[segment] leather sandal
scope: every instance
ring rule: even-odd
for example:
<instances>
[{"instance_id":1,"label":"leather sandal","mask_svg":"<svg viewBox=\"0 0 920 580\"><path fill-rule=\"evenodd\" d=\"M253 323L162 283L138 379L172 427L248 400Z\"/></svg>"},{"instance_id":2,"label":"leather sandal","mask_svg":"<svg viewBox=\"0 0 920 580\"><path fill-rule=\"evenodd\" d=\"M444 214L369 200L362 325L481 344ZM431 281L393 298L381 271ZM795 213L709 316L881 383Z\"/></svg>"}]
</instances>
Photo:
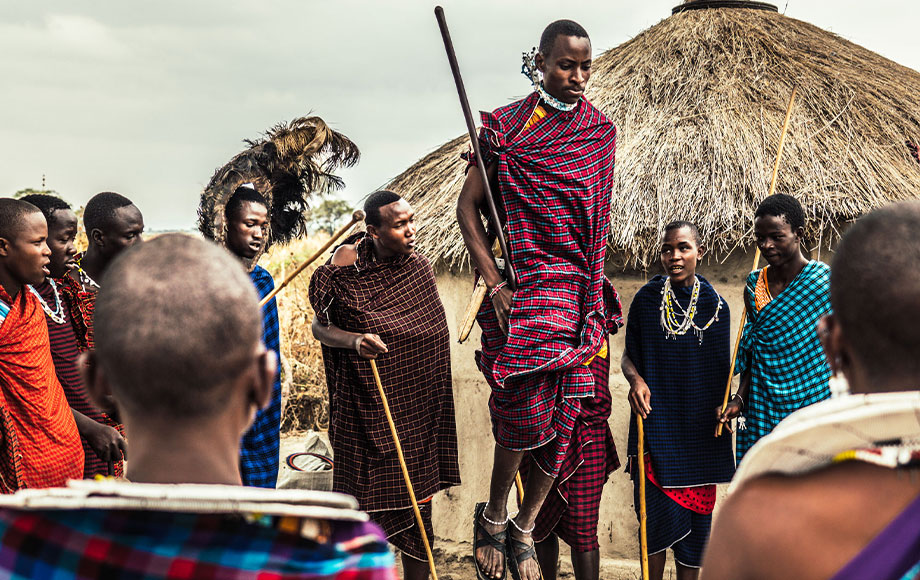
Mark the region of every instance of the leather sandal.
<instances>
[{"instance_id":1,"label":"leather sandal","mask_svg":"<svg viewBox=\"0 0 920 580\"><path fill-rule=\"evenodd\" d=\"M508 557L505 562L509 562L508 567L511 572L511 576L513 580L521 580L520 564L531 558L539 565L536 553L535 544L529 544L513 538L510 533L507 536L507 550L510 556L510 563Z\"/></svg>"},{"instance_id":2,"label":"leather sandal","mask_svg":"<svg viewBox=\"0 0 920 580\"><path fill-rule=\"evenodd\" d=\"M503 555L503 561L506 563L498 580L504 580L508 559L506 548L506 540L508 536L507 529L491 534L485 530L482 524L482 518L487 504L483 502L476 504L474 512L474 523L473 562L475 567L478 580L495 580L481 569L480 564L476 557L477 550L482 547L491 547Z\"/></svg>"}]
</instances>

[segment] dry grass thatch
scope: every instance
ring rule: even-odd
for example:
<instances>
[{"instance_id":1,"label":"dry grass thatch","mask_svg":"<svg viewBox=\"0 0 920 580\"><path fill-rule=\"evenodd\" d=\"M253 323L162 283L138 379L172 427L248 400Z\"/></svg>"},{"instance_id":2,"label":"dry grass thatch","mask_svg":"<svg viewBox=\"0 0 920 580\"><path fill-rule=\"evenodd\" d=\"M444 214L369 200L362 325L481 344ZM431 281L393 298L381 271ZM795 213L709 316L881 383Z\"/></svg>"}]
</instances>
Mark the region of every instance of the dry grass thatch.
<instances>
[{"instance_id":1,"label":"dry grass thatch","mask_svg":"<svg viewBox=\"0 0 920 580\"><path fill-rule=\"evenodd\" d=\"M618 125L618 155L611 215L611 257L622 266L646 268L656 260L657 241L665 223L677 218L696 221L708 245L722 255L749 240L753 210L768 191L777 142L792 86L798 90L776 191L796 196L807 210L810 234L821 244L838 236L833 226L891 201L919 197L920 166L907 143L920 143L920 74L813 25L769 11L739 8L690 10L673 15L595 60L587 96ZM458 155L468 147L468 139L460 136L419 161L387 186L412 201L425 226L420 235L420 250L454 268L468 262L453 210L465 168Z\"/></svg>"}]
</instances>

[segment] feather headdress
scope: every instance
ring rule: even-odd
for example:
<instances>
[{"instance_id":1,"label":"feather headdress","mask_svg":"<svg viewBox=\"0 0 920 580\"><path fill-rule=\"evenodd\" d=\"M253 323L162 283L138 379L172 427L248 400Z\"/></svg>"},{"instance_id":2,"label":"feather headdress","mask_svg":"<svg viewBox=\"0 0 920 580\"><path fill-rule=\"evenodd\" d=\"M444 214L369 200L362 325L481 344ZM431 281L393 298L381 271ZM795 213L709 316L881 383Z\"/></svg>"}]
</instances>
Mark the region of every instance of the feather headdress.
<instances>
[{"instance_id":1,"label":"feather headdress","mask_svg":"<svg viewBox=\"0 0 920 580\"><path fill-rule=\"evenodd\" d=\"M288 123L280 123L269 129L261 139L244 141L250 147L235 156L225 165L217 170L202 193L198 211L200 232L207 238L224 245L226 237L225 207L237 187L250 182L265 198L269 205L270 227L265 244L259 254L247 265L251 268L268 247L275 243L286 243L306 233L306 222L310 196L314 193L328 193L342 187L344 182L332 172L342 167L349 167L356 164L360 155L357 146L344 135L329 128L320 117L299 117Z\"/></svg>"}]
</instances>

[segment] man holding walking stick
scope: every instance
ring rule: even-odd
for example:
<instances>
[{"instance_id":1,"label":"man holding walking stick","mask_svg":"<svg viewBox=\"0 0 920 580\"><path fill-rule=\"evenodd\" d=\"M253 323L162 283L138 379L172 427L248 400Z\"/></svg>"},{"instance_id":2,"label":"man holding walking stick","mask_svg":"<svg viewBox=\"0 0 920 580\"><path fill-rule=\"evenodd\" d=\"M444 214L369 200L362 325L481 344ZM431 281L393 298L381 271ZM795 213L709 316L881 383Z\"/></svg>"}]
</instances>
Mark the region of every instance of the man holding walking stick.
<instances>
[{"instance_id":1,"label":"man holding walking stick","mask_svg":"<svg viewBox=\"0 0 920 580\"><path fill-rule=\"evenodd\" d=\"M310 285L310 301L316 313L312 327L315 338L321 341L330 403L330 438L334 453L333 490L356 496L360 505L385 531L390 542L401 551L405 579L427 579L429 570L425 540L433 538L431 498L437 492L460 483L450 364L448 326L429 260L414 250L416 229L413 208L397 194L382 190L370 195L365 204L367 231L352 235L336 249L329 262L315 270ZM410 481L418 501L425 530L418 526L396 448L400 443ZM394 440L369 360L376 362L399 441Z\"/></svg>"},{"instance_id":2,"label":"man holding walking stick","mask_svg":"<svg viewBox=\"0 0 920 580\"><path fill-rule=\"evenodd\" d=\"M541 576L533 537L541 531L541 508L566 467L570 449L581 449L592 440L599 443L597 467L582 471L596 473L588 489L578 489L572 505L563 505L563 516L544 522L554 538L564 520L572 522L571 530L559 535L571 543L574 552L584 552L591 557L574 559L578 578L598 578L596 507L608 469L617 462L605 431L608 405L596 439L578 425L594 397L607 392L607 373L592 367L607 357L606 335L617 327L619 304L603 272L614 164L616 129L611 121L582 97L592 68L591 43L585 30L575 22L564 20L551 23L544 32L533 65L542 75L529 96L484 116L479 140L484 165L504 218L515 281L506 282L492 258L491 243L479 215L489 198L481 171L470 170L458 201L457 215L467 248L489 291L477 318L482 330L482 348L476 359L492 390L490 408L496 444L489 501L478 505L474 517L474 551L478 578L504 579L507 565L513 579L538 580ZM510 519L505 505L515 477L527 454L529 467L523 501L518 515ZM465 106L465 94L457 77L461 101ZM501 227L492 220L493 234ZM449 57L453 56L445 34Z\"/></svg>"}]
</instances>

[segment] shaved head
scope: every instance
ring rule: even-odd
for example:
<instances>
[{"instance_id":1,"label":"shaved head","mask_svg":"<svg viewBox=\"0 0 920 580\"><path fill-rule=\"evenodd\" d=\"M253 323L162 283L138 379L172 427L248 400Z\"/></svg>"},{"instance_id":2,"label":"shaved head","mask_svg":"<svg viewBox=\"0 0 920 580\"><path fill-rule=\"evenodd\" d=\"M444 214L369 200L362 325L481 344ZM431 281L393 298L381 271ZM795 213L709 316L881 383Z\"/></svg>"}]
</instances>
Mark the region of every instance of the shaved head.
<instances>
[{"instance_id":1,"label":"shaved head","mask_svg":"<svg viewBox=\"0 0 920 580\"><path fill-rule=\"evenodd\" d=\"M0 198L0 237L9 240L15 239L26 223L25 218L36 212L42 212L39 208L31 204L24 201L11 198Z\"/></svg>"},{"instance_id":2,"label":"shaved head","mask_svg":"<svg viewBox=\"0 0 920 580\"><path fill-rule=\"evenodd\" d=\"M214 243L183 234L166 234L124 251L107 269L96 300L95 315L96 356L118 403L131 413L186 418L211 416L220 408L235 380L253 363L261 338L261 318L255 289L239 260Z\"/></svg>"},{"instance_id":3,"label":"shaved head","mask_svg":"<svg viewBox=\"0 0 920 580\"><path fill-rule=\"evenodd\" d=\"M837 249L831 269L831 296L833 309L842 331L853 352L865 368L869 379L880 382L889 377L915 377L915 385L920 383L920 327L912 316L920 302L920 202L905 202L888 206L862 217L847 231Z\"/></svg>"}]
</instances>

